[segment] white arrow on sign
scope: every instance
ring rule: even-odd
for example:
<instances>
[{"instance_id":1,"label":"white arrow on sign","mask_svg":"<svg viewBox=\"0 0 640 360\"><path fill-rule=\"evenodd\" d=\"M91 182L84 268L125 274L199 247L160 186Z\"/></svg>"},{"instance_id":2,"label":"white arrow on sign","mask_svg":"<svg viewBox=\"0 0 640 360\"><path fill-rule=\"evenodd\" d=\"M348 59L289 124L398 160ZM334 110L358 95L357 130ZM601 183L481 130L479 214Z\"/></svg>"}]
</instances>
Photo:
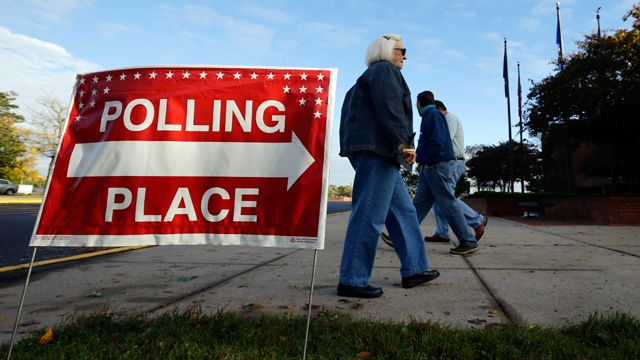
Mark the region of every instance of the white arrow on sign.
<instances>
[{"instance_id":1,"label":"white arrow on sign","mask_svg":"<svg viewBox=\"0 0 640 360\"><path fill-rule=\"evenodd\" d=\"M315 160L293 132L290 143L217 142L149 141L114 141L76 144L69 160L67 177L160 176L244 177L280 178L287 177L287 191Z\"/></svg>"}]
</instances>

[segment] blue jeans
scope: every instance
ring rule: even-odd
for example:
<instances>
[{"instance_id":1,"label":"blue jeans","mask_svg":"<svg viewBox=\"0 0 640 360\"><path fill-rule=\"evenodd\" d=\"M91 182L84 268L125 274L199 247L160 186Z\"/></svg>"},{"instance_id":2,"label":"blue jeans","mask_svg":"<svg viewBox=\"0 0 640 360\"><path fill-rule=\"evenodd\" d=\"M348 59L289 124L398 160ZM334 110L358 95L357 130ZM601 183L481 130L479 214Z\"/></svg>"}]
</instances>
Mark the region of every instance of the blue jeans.
<instances>
[{"instance_id":1,"label":"blue jeans","mask_svg":"<svg viewBox=\"0 0 640 360\"><path fill-rule=\"evenodd\" d=\"M449 184L454 174L456 160L441 162L430 168L422 167L419 172L419 180L415 196L413 202L416 209L418 222L422 222L435 203L440 207L444 215L458 239L461 246L476 247L477 243L475 236L467 225L459 205L459 201L455 196L453 187Z\"/></svg>"},{"instance_id":2,"label":"blue jeans","mask_svg":"<svg viewBox=\"0 0 640 360\"><path fill-rule=\"evenodd\" d=\"M484 217L477 212L462 201L458 199L458 204L468 225L475 229L482 224ZM434 206L434 211L436 226L435 235L442 238L449 238L449 224L445 216L444 216L437 203ZM459 179L466 170L465 161L463 160L456 160L453 173L453 177L449 184L453 189L455 194L455 188Z\"/></svg>"},{"instance_id":3,"label":"blue jeans","mask_svg":"<svg viewBox=\"0 0 640 360\"><path fill-rule=\"evenodd\" d=\"M379 156L371 152L359 151L350 154L349 159L355 171L352 199L352 210L348 224L341 262L339 283L352 286L367 286L372 272L379 236L385 224L394 242L394 248L401 262L400 273L404 277L428 271L428 263L415 208L412 204L407 188L399 172L399 166L395 158Z\"/></svg>"}]
</instances>

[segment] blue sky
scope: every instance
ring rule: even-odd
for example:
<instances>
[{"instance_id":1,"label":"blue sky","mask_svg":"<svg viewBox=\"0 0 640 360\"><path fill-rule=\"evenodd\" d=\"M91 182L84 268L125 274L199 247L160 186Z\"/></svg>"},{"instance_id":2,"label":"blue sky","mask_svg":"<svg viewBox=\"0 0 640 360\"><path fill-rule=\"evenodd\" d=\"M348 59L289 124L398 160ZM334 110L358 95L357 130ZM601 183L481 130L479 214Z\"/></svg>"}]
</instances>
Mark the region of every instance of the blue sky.
<instances>
[{"instance_id":1,"label":"blue sky","mask_svg":"<svg viewBox=\"0 0 640 360\"><path fill-rule=\"evenodd\" d=\"M527 95L531 80L538 81L554 72L553 60L557 57L555 0L496 0L402 1L328 0L314 1L270 0L200 1L0 0L0 91L12 90L18 93L17 103L26 117L37 107L37 100L45 94L56 96L66 103L71 93L76 73L123 67L172 64L275 66L338 68L338 78L334 120L330 183L340 185L352 183L353 172L346 160L337 156L338 150L339 112L344 94L365 68L363 61L365 49L374 38L385 33L401 33L408 52L403 72L414 96L420 91L429 89L463 120L466 145L495 144L508 138L507 111L502 78L503 38L507 36L508 44L512 123L517 123L517 60L521 65L523 97ZM597 29L595 11L601 5L601 26L604 31L631 27L621 19L633 4L634 0L561 0L561 15L565 54L576 51L576 42ZM418 129L419 120L416 115L413 128Z\"/></svg>"}]
</instances>

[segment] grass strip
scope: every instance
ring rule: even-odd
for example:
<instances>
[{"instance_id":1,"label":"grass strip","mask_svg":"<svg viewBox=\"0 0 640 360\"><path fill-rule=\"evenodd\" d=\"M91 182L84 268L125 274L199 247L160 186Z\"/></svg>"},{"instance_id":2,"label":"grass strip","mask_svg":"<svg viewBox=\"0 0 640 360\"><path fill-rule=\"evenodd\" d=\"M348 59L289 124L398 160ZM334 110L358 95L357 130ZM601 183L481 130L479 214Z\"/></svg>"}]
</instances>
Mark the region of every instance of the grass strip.
<instances>
[{"instance_id":1,"label":"grass strip","mask_svg":"<svg viewBox=\"0 0 640 360\"><path fill-rule=\"evenodd\" d=\"M311 324L309 346L307 352L307 359L640 359L640 322L625 313L604 317L595 314L582 323L559 328L526 327L511 325L489 327L479 330L442 327L436 324L415 322L406 324L353 320L324 312L315 317ZM156 317L123 317L106 313L88 317L54 328L52 341L43 345L38 344L46 329L38 330L16 344L12 355L13 359L261 359L298 359L302 357L306 319L302 317L249 316L227 313L204 315L196 310L181 313L177 312ZM8 343L0 346L0 358L6 358Z\"/></svg>"}]
</instances>

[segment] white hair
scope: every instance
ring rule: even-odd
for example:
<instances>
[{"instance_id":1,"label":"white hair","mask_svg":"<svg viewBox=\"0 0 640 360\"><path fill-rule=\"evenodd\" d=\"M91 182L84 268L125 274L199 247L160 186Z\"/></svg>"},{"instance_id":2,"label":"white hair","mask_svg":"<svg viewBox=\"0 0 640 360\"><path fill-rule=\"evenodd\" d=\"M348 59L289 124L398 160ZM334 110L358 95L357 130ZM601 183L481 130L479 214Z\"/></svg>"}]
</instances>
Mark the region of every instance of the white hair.
<instances>
[{"instance_id":1,"label":"white hair","mask_svg":"<svg viewBox=\"0 0 640 360\"><path fill-rule=\"evenodd\" d=\"M367 49L365 57L365 63L368 67L373 63L378 61L385 60L389 61L392 59L393 49L397 41L402 41L402 36L395 34L386 34L377 38L371 43Z\"/></svg>"}]
</instances>

